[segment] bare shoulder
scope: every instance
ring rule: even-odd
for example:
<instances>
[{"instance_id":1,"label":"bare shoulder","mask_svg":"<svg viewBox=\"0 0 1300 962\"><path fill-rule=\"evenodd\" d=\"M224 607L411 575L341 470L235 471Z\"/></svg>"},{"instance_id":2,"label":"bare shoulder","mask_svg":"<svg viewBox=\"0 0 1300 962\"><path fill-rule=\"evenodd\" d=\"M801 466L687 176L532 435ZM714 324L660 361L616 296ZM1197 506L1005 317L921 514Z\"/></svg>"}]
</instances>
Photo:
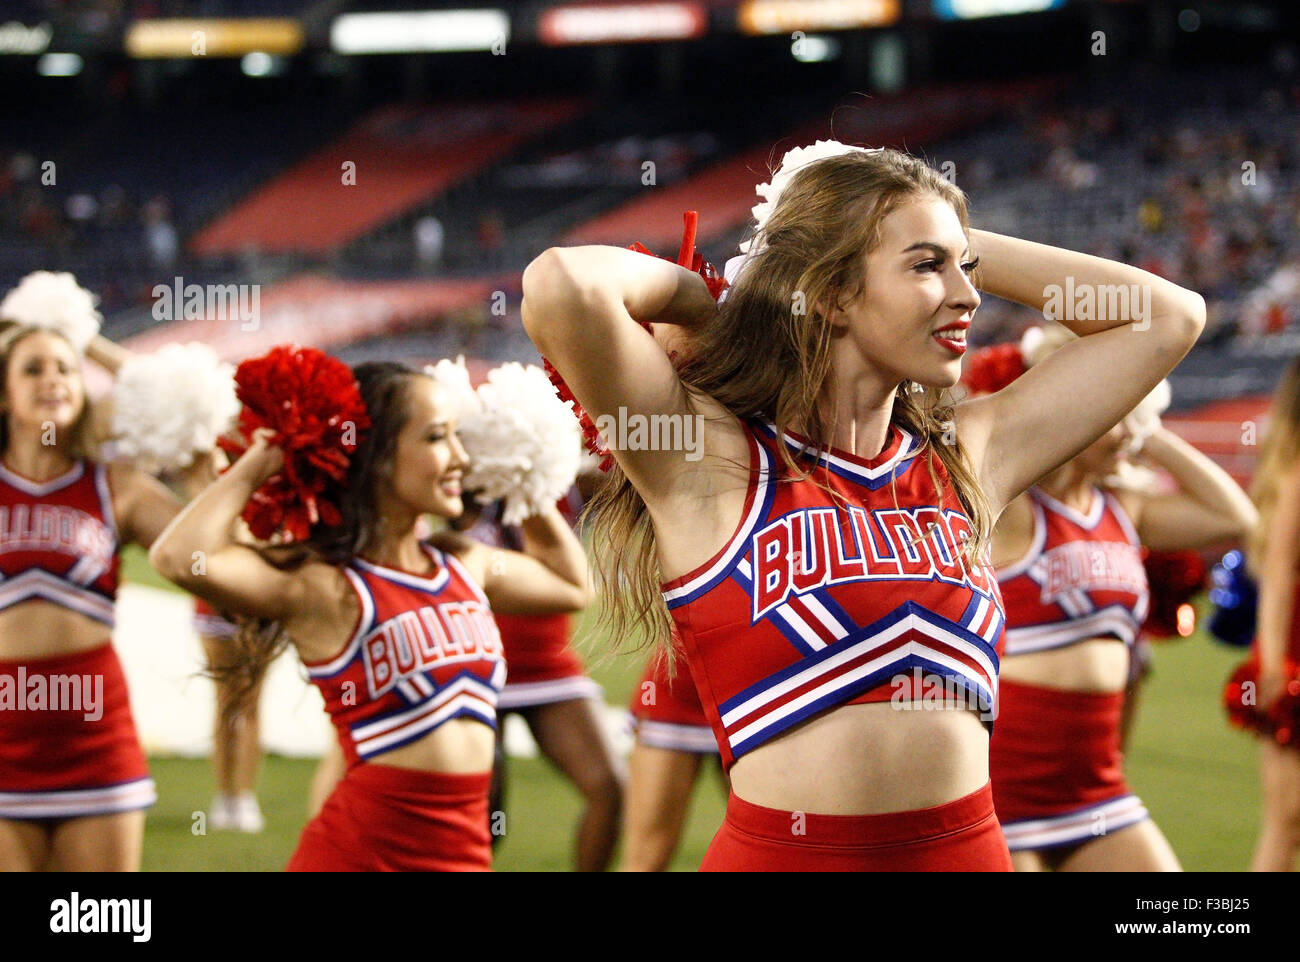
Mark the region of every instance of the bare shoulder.
<instances>
[{"instance_id":1,"label":"bare shoulder","mask_svg":"<svg viewBox=\"0 0 1300 962\"><path fill-rule=\"evenodd\" d=\"M434 534L428 541L437 549L453 556L464 566L480 585L484 583L487 573L491 554L494 549L459 532L444 530Z\"/></svg>"}]
</instances>

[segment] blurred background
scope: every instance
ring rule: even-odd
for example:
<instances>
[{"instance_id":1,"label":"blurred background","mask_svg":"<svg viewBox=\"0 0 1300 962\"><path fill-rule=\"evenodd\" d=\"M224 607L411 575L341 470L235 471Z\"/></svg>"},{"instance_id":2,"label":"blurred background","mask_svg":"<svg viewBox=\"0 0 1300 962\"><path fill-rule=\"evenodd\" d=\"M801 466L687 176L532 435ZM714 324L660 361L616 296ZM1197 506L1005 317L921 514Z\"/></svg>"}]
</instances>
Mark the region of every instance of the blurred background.
<instances>
[{"instance_id":1,"label":"blurred background","mask_svg":"<svg viewBox=\"0 0 1300 962\"><path fill-rule=\"evenodd\" d=\"M1247 482L1268 394L1300 340L1300 12L1285 0L1130 2L1123 0L537 0L488 6L403 0L2 0L0 21L0 288L37 269L71 271L101 298L105 334L136 350L201 339L233 362L288 340L323 348L350 362L388 357L416 364L463 353L479 369L506 360L537 361L518 319L520 273L534 255L552 244L640 242L662 254L676 253L685 209L700 211L700 248L717 265L736 252L755 194L785 150L821 138L904 149L927 159L969 193L974 225L1130 262L1202 293L1210 308L1203 339L1172 377L1174 408L1165 423ZM301 825L309 760L329 736L318 698L285 663L267 700L266 836L195 839L188 827L211 793L202 761L206 740L211 701L185 605L134 556L118 636L161 792L144 851L147 868L281 867ZM1133 747L1130 779L1189 868L1244 869L1257 813L1253 742L1228 729L1217 696L1236 654L1199 633L1161 647ZM540 761L521 758L511 803L521 807L498 868L565 868L576 797ZM970 335L977 345L1011 340L1041 317L987 297ZM723 793L705 783L677 867L694 868L721 816ZM594 668L613 706L624 704L641 666L636 657L607 659ZM606 639L586 640L593 660Z\"/></svg>"}]
</instances>

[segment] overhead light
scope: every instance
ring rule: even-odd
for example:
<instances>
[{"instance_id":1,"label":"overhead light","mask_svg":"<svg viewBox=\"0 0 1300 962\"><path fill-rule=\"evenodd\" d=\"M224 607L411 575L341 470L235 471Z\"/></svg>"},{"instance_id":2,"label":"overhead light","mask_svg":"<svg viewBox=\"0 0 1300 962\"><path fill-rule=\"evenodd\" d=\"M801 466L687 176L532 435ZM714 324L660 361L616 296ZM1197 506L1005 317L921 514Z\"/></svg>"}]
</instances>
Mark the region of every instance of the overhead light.
<instances>
[{"instance_id":1,"label":"overhead light","mask_svg":"<svg viewBox=\"0 0 1300 962\"><path fill-rule=\"evenodd\" d=\"M835 60L839 55L841 47L838 39L831 37L819 35L806 35L795 39L791 44L792 54L797 61L805 63L814 63Z\"/></svg>"},{"instance_id":2,"label":"overhead light","mask_svg":"<svg viewBox=\"0 0 1300 962\"><path fill-rule=\"evenodd\" d=\"M901 0L745 0L737 14L737 24L742 32L752 35L766 35L788 33L797 30L838 30L890 25L901 17Z\"/></svg>"},{"instance_id":3,"label":"overhead light","mask_svg":"<svg viewBox=\"0 0 1300 962\"><path fill-rule=\"evenodd\" d=\"M933 7L935 15L942 19L949 20L968 19L1039 12L1064 6L1066 0L934 0Z\"/></svg>"},{"instance_id":4,"label":"overhead light","mask_svg":"<svg viewBox=\"0 0 1300 962\"><path fill-rule=\"evenodd\" d=\"M72 53L50 53L42 54L37 63L37 71L41 76L56 77L65 77L77 75L82 71L83 61L79 55Z\"/></svg>"},{"instance_id":5,"label":"overhead light","mask_svg":"<svg viewBox=\"0 0 1300 962\"><path fill-rule=\"evenodd\" d=\"M495 9L480 10L453 10L399 13L362 13L340 15L331 25L331 47L337 52L349 54L434 52L492 50L509 40L510 22L506 11Z\"/></svg>"},{"instance_id":6,"label":"overhead light","mask_svg":"<svg viewBox=\"0 0 1300 962\"><path fill-rule=\"evenodd\" d=\"M544 11L538 20L538 35L544 44L557 45L648 41L696 38L705 35L708 27L708 14L701 3L676 1L614 4L609 6L566 6L554 7Z\"/></svg>"}]
</instances>

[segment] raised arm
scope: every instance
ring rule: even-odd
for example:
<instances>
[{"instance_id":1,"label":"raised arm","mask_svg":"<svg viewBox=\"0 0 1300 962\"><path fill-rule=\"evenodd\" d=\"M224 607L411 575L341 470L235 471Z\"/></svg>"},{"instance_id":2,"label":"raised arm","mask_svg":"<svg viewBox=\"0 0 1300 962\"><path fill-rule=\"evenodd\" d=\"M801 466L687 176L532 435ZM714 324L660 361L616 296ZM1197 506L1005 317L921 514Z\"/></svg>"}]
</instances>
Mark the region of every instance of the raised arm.
<instances>
[{"instance_id":1,"label":"raised arm","mask_svg":"<svg viewBox=\"0 0 1300 962\"><path fill-rule=\"evenodd\" d=\"M660 343L635 321L675 324L688 328L700 325L716 314L716 305L703 280L691 271L660 259L613 247L549 248L529 265L523 276L522 323L538 349L563 376L579 402L597 424L602 416L686 415L693 412L690 400ZM688 467L678 452L614 450L615 457L643 496L670 486L676 473Z\"/></svg>"},{"instance_id":2,"label":"raised arm","mask_svg":"<svg viewBox=\"0 0 1300 962\"><path fill-rule=\"evenodd\" d=\"M1244 539L1258 521L1258 513L1247 495L1226 472L1212 460L1168 429L1160 428L1145 441L1142 452L1148 460L1168 471L1178 484L1179 490L1172 493L1143 496L1138 503L1136 522L1137 532L1143 544L1155 550L1179 550L1205 547L1225 541Z\"/></svg>"},{"instance_id":3,"label":"raised arm","mask_svg":"<svg viewBox=\"0 0 1300 962\"><path fill-rule=\"evenodd\" d=\"M287 621L305 613L303 580L268 563L255 549L235 541L236 522L247 501L262 483L281 469L283 456L279 449L268 446L260 431L246 452L226 472L205 488L182 510L155 541L149 553L150 562L166 578L218 608L255 617Z\"/></svg>"},{"instance_id":4,"label":"raised arm","mask_svg":"<svg viewBox=\"0 0 1300 962\"><path fill-rule=\"evenodd\" d=\"M551 507L521 523L524 540L524 552L492 548L462 535L446 532L437 536L440 546L452 552L464 563L483 588L494 611L505 614L538 615L577 611L587 607L594 600L583 546L559 511Z\"/></svg>"},{"instance_id":5,"label":"raised arm","mask_svg":"<svg viewBox=\"0 0 1300 962\"><path fill-rule=\"evenodd\" d=\"M981 260L976 280L982 290L1043 312L1051 303L1059 321L1081 338L1064 346L1001 391L961 404L957 413L958 430L996 512L1035 481L1088 446L1129 413L1188 352L1206 323L1202 297L1145 271L1105 259L973 229L970 244Z\"/></svg>"}]
</instances>

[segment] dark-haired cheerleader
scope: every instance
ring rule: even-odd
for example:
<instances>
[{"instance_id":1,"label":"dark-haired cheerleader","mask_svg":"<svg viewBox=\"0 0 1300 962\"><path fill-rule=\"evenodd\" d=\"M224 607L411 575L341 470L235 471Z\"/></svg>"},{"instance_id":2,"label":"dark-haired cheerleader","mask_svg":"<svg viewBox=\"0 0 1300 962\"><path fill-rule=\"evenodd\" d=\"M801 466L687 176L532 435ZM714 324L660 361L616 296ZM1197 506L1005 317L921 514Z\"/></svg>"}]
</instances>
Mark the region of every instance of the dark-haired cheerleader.
<instances>
[{"instance_id":1,"label":"dark-haired cheerleader","mask_svg":"<svg viewBox=\"0 0 1300 962\"><path fill-rule=\"evenodd\" d=\"M423 543L415 531L421 514L453 517L462 513L461 479L467 465L452 399L433 378L395 364L367 363L350 372L333 362L279 349L237 375L246 407L242 427L253 440L232 467L187 507L153 547L150 558L163 573L214 606L276 625L257 636L247 625L240 634L247 658L255 669L290 642L323 694L347 762L347 772L304 832L288 867L292 870L485 870L491 867L487 804L498 693L505 679L505 664L491 606L512 613L545 613L581 609L590 599L582 548L557 510L545 511L524 521L525 552L494 550L448 532ZM275 552L237 544L230 532L243 512L257 538L272 528L293 534L297 544ZM274 421L274 409L285 400L301 404L293 425ZM272 400L269 384L295 384L292 398ZM191 559L197 550L205 557L205 573L194 574Z\"/></svg>"}]
</instances>

